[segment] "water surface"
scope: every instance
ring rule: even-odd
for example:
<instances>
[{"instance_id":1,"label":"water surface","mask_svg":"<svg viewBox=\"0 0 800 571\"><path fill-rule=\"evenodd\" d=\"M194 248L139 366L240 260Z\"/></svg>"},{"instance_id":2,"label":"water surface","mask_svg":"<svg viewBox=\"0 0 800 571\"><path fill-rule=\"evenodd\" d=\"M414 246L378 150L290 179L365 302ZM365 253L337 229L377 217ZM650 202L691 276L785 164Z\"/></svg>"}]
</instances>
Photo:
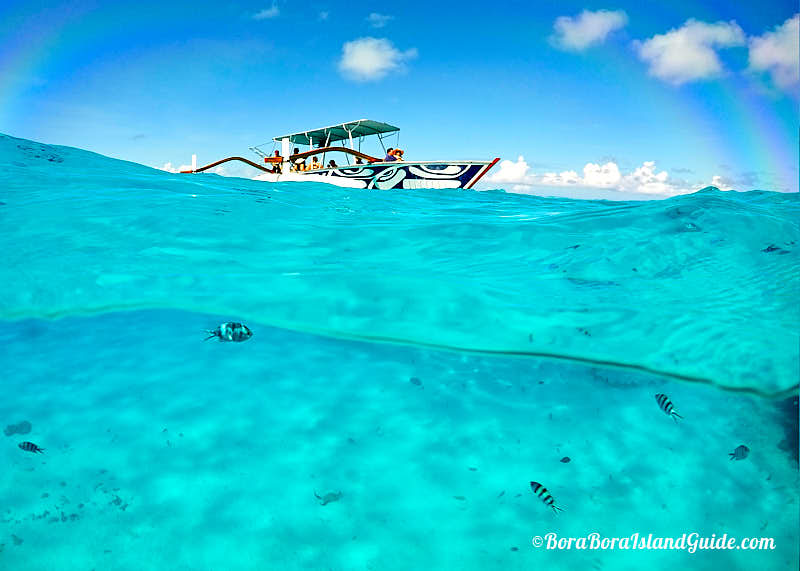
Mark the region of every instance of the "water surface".
<instances>
[{"instance_id":1,"label":"water surface","mask_svg":"<svg viewBox=\"0 0 800 571\"><path fill-rule=\"evenodd\" d=\"M798 197L765 191L734 193L711 189L662 201L613 203L459 191L386 192L342 189L320 184L275 184L205 175L170 174L74 149L0 137L0 238L5 261L0 267L0 363L6 380L0 425L31 422L31 432L4 436L0 480L0 568L17 569L121 569L425 569L631 569L653 567L795 569L798 563L797 392L798 368ZM773 551L550 551L531 547L531 537L549 532L562 536L699 533L776 539ZM255 336L242 344L203 342L204 330L228 320L247 322ZM564 509L557 517L530 492L529 481L543 482ZM655 393L667 393L684 419L676 422L657 408ZM27 439L47 449L43 455L29 454L16 446ZM752 450L744 461L731 461L727 455L742 443Z\"/></svg>"}]
</instances>

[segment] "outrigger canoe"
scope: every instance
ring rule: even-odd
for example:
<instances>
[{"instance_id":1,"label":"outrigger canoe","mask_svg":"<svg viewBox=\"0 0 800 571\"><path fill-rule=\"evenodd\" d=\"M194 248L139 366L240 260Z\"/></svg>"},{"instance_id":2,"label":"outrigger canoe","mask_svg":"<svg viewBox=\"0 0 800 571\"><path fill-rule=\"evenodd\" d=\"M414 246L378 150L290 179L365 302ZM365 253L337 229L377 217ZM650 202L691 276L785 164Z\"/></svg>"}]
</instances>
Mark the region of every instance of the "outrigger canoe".
<instances>
[{"instance_id":1,"label":"outrigger canoe","mask_svg":"<svg viewBox=\"0 0 800 571\"><path fill-rule=\"evenodd\" d=\"M323 182L345 187L368 189L470 189L498 162L499 158L487 161L457 161L443 160L421 161L388 161L361 151L362 142L376 136L385 156L386 152L385 140L387 136L398 133L400 128L381 122L362 119L331 126L278 136L272 139L273 148L279 144L281 148L269 154L263 144L250 149L263 160L264 166L240 157L230 157L205 166L182 172L201 172L228 161L236 160L244 162L262 171L257 179L273 182L296 181L308 181ZM298 170L298 163L313 164L313 157L317 157L320 168ZM301 152L299 147L309 147Z\"/></svg>"}]
</instances>

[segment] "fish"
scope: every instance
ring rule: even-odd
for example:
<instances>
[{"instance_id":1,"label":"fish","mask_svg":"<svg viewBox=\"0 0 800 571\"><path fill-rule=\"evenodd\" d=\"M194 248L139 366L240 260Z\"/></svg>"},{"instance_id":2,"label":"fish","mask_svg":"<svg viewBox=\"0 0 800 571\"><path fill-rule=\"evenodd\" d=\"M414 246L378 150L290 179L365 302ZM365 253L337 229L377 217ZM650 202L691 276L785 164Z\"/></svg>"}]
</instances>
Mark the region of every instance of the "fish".
<instances>
[{"instance_id":1,"label":"fish","mask_svg":"<svg viewBox=\"0 0 800 571\"><path fill-rule=\"evenodd\" d=\"M251 338L253 334L247 326L237 322L226 322L221 324L212 330L205 330L210 335L204 340L208 340L217 337L220 342L242 342Z\"/></svg>"},{"instance_id":2,"label":"fish","mask_svg":"<svg viewBox=\"0 0 800 571\"><path fill-rule=\"evenodd\" d=\"M335 502L340 500L343 494L339 491L335 492L329 492L321 496L314 491L314 496L318 499L321 506L325 506L329 503Z\"/></svg>"},{"instance_id":3,"label":"fish","mask_svg":"<svg viewBox=\"0 0 800 571\"><path fill-rule=\"evenodd\" d=\"M25 441L18 444L18 445L22 450L34 453L43 453L44 449L31 442Z\"/></svg>"},{"instance_id":4,"label":"fish","mask_svg":"<svg viewBox=\"0 0 800 571\"><path fill-rule=\"evenodd\" d=\"M667 395L660 393L655 395L656 400L658 404L662 411L666 414L670 416L677 422L677 418L684 418L678 414L674 408L673 404Z\"/></svg>"},{"instance_id":5,"label":"fish","mask_svg":"<svg viewBox=\"0 0 800 571\"><path fill-rule=\"evenodd\" d=\"M749 448L744 445L738 445L733 452L729 453L730 460L742 460L746 458L749 454Z\"/></svg>"},{"instance_id":6,"label":"fish","mask_svg":"<svg viewBox=\"0 0 800 571\"><path fill-rule=\"evenodd\" d=\"M545 505L551 507L556 515L559 511L563 511L562 508L556 506L555 501L553 497L543 485L535 481L531 481L530 484L531 488L535 495L537 495Z\"/></svg>"}]
</instances>

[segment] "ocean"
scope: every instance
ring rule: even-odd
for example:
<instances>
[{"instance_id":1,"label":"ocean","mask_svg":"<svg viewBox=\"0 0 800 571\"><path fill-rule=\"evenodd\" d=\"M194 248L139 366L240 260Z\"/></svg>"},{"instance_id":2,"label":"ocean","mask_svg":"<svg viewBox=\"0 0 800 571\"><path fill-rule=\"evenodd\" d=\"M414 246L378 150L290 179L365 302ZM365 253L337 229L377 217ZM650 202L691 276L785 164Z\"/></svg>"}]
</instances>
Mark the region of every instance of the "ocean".
<instances>
[{"instance_id":1,"label":"ocean","mask_svg":"<svg viewBox=\"0 0 800 571\"><path fill-rule=\"evenodd\" d=\"M4 393L1 403L0 569L50 570L441 569L796 569L799 563L798 392L800 209L798 195L766 191L724 192L711 188L663 200L619 202L550 198L491 191L364 191L313 183L271 183L206 174L173 174L79 150L0 135L0 340ZM764 549L657 549L666 541L716 539L771 539ZM206 333L227 322L244 323L254 335L244 342L222 342ZM666 413L655 399L664 393L681 417ZM592 548L593 543L616 538L616 548ZM20 447L22 441L44 448L40 454ZM746 457L731 456L743 444Z\"/></svg>"}]
</instances>

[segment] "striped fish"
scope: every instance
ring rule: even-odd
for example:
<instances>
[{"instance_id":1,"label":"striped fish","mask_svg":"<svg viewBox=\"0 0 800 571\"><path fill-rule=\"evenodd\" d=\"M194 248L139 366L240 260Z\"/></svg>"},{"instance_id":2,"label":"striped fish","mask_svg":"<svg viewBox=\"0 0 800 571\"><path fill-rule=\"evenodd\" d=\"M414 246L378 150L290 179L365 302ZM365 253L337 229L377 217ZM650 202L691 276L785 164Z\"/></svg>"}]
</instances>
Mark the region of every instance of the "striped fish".
<instances>
[{"instance_id":1,"label":"striped fish","mask_svg":"<svg viewBox=\"0 0 800 571\"><path fill-rule=\"evenodd\" d=\"M553 497L543 485L537 482L531 481L530 484L531 488L535 495L539 497L543 503L553 509L554 513L558 513L558 511L563 511L562 508L556 506L555 501Z\"/></svg>"},{"instance_id":2,"label":"striped fish","mask_svg":"<svg viewBox=\"0 0 800 571\"><path fill-rule=\"evenodd\" d=\"M739 445L733 452L729 453L730 460L741 460L745 459L748 455L750 450L747 446L743 445Z\"/></svg>"},{"instance_id":3,"label":"striped fish","mask_svg":"<svg viewBox=\"0 0 800 571\"><path fill-rule=\"evenodd\" d=\"M217 337L220 342L242 342L248 340L253 335L250 329L246 326L240 323L234 322L226 322L221 324L213 330L206 330L209 335L205 340Z\"/></svg>"},{"instance_id":4,"label":"striped fish","mask_svg":"<svg viewBox=\"0 0 800 571\"><path fill-rule=\"evenodd\" d=\"M18 444L18 445L22 450L34 453L43 453L44 449L31 442L25 441Z\"/></svg>"},{"instance_id":5,"label":"striped fish","mask_svg":"<svg viewBox=\"0 0 800 571\"><path fill-rule=\"evenodd\" d=\"M664 413L670 416L677 422L677 418L684 418L677 413L675 409L673 404L667 395L660 393L655 395L656 400L659 406Z\"/></svg>"}]
</instances>

